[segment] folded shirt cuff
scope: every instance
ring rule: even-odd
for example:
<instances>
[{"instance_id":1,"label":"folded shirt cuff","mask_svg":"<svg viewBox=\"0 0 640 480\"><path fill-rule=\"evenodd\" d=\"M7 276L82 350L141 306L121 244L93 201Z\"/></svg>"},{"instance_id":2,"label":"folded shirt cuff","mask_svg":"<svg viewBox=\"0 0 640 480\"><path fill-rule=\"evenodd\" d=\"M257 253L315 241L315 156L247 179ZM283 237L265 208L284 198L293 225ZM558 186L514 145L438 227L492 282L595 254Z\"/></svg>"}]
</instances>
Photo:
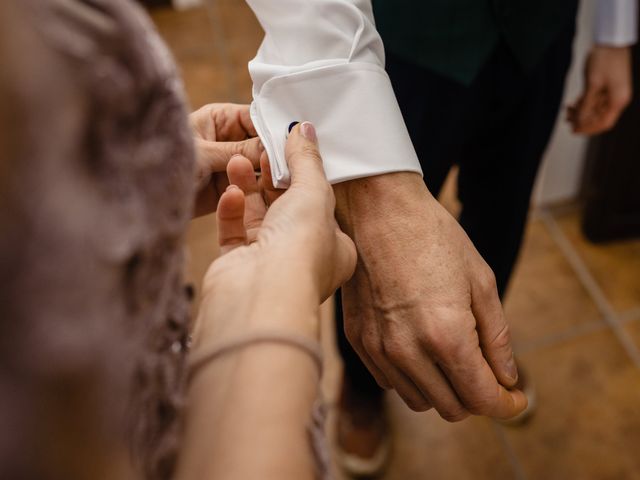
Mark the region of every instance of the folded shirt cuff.
<instances>
[{"instance_id":1,"label":"folded shirt cuff","mask_svg":"<svg viewBox=\"0 0 640 480\"><path fill-rule=\"evenodd\" d=\"M263 84L259 92L254 92L254 100L251 107L251 116L270 160L274 187L286 188L291 181L284 154L288 126L295 121L311 121L316 128L327 178L332 183L393 172L406 171L422 173L418 159L410 139L386 72L380 67L371 63L354 62L330 65L274 77Z\"/></svg>"},{"instance_id":2,"label":"folded shirt cuff","mask_svg":"<svg viewBox=\"0 0 640 480\"><path fill-rule=\"evenodd\" d=\"M626 47L635 44L637 40L637 11L638 5L637 0L599 0L597 4L595 36L595 43L599 45L604 45L614 47Z\"/></svg>"}]
</instances>

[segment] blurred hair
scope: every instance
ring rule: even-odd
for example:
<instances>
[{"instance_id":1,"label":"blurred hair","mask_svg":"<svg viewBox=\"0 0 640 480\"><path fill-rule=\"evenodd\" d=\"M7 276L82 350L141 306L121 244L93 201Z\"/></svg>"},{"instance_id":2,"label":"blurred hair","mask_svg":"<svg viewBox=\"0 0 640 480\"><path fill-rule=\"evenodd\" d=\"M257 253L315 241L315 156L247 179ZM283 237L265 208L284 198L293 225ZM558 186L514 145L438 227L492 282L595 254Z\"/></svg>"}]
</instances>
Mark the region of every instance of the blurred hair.
<instances>
[{"instance_id":1,"label":"blurred hair","mask_svg":"<svg viewBox=\"0 0 640 480\"><path fill-rule=\"evenodd\" d=\"M129 0L1 0L0 5L0 133L0 411L0 478L107 478L125 438L143 461L147 478L170 478L175 463L184 377L184 362L190 306L182 284L182 237L191 213L193 178L193 149L181 88L173 63L142 11Z\"/></svg>"}]
</instances>

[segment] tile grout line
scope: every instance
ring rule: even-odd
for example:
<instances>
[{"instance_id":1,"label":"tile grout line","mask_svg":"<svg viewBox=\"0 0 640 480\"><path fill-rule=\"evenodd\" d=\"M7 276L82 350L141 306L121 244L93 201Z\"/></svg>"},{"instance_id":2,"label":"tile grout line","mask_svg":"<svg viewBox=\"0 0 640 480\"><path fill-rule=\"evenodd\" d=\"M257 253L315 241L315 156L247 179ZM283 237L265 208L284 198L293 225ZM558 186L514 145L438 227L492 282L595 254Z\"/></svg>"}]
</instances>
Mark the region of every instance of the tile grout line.
<instances>
[{"instance_id":1,"label":"tile grout line","mask_svg":"<svg viewBox=\"0 0 640 480\"><path fill-rule=\"evenodd\" d=\"M620 314L619 317L621 323L625 324L625 325L632 322L640 320L640 308L636 308L629 310Z\"/></svg>"},{"instance_id":2,"label":"tile grout line","mask_svg":"<svg viewBox=\"0 0 640 480\"><path fill-rule=\"evenodd\" d=\"M602 329L606 329L609 325L601 317L585 324L574 326L562 332L549 335L540 339L527 342L521 345L516 345L516 355L522 355L546 348L553 347L563 342L578 338L584 335L596 332Z\"/></svg>"},{"instance_id":3,"label":"tile grout line","mask_svg":"<svg viewBox=\"0 0 640 480\"><path fill-rule=\"evenodd\" d=\"M515 480L527 480L527 476L521 463L517 455L505 433L503 426L498 424L497 420L491 420L491 423L498 437L500 442L505 450L507 458L511 466L515 476Z\"/></svg>"},{"instance_id":4,"label":"tile grout line","mask_svg":"<svg viewBox=\"0 0 640 480\"><path fill-rule=\"evenodd\" d=\"M561 230L552 214L544 209L540 209L540 216L553 239L564 255L581 283L587 291L603 316L604 320L609 326L619 342L636 367L640 369L640 352L630 336L623 328L621 320L607 299L604 293L590 272L582 259Z\"/></svg>"}]
</instances>

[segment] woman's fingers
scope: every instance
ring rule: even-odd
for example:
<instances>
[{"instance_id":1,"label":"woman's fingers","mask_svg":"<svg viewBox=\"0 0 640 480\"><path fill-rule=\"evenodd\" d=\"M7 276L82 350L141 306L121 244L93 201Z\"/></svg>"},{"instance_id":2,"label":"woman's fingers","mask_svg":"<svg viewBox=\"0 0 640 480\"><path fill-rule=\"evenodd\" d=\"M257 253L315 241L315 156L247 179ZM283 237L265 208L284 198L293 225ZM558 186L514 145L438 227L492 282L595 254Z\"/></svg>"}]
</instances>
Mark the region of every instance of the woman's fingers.
<instances>
[{"instance_id":1,"label":"woman's fingers","mask_svg":"<svg viewBox=\"0 0 640 480\"><path fill-rule=\"evenodd\" d=\"M336 269L335 273L337 277L335 283L341 285L347 282L353 275L356 267L357 259L357 253L355 245L349 236L342 232L336 224L335 229L337 254Z\"/></svg>"},{"instance_id":2,"label":"woman's fingers","mask_svg":"<svg viewBox=\"0 0 640 480\"><path fill-rule=\"evenodd\" d=\"M218 240L221 251L223 255L238 247L243 246L247 244L247 234L244 223L245 196L242 190L234 185L229 185L226 190L220 198L217 211L217 218Z\"/></svg>"},{"instance_id":3,"label":"woman's fingers","mask_svg":"<svg viewBox=\"0 0 640 480\"><path fill-rule=\"evenodd\" d=\"M246 158L240 155L234 155L229 162L227 166L227 175L230 183L238 186L245 193L245 212L244 217L245 227L249 236L249 241L255 240L256 232L263 222L267 210L265 202L261 195L260 189L252 163Z\"/></svg>"},{"instance_id":4,"label":"woman's fingers","mask_svg":"<svg viewBox=\"0 0 640 480\"><path fill-rule=\"evenodd\" d=\"M310 122L304 122L295 126L291 131L285 147L285 155L291 176L291 187L297 184L301 184L317 187L323 185L327 186L327 181L317 142L317 136L315 128Z\"/></svg>"}]
</instances>

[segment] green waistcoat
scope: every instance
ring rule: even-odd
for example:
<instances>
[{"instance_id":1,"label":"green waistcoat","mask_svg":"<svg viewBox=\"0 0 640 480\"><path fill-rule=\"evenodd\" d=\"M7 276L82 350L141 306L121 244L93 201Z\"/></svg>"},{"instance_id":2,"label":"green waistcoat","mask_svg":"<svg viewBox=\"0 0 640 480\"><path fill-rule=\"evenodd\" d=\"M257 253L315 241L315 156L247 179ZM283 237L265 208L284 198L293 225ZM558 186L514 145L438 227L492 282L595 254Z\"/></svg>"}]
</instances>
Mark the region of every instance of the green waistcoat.
<instances>
[{"instance_id":1,"label":"green waistcoat","mask_svg":"<svg viewBox=\"0 0 640 480\"><path fill-rule=\"evenodd\" d=\"M384 42L386 50L404 59L428 68L465 84L470 84L501 38L505 41L525 70L533 67L562 28L567 27L571 18L575 18L578 0L373 0L376 24Z\"/></svg>"}]
</instances>

